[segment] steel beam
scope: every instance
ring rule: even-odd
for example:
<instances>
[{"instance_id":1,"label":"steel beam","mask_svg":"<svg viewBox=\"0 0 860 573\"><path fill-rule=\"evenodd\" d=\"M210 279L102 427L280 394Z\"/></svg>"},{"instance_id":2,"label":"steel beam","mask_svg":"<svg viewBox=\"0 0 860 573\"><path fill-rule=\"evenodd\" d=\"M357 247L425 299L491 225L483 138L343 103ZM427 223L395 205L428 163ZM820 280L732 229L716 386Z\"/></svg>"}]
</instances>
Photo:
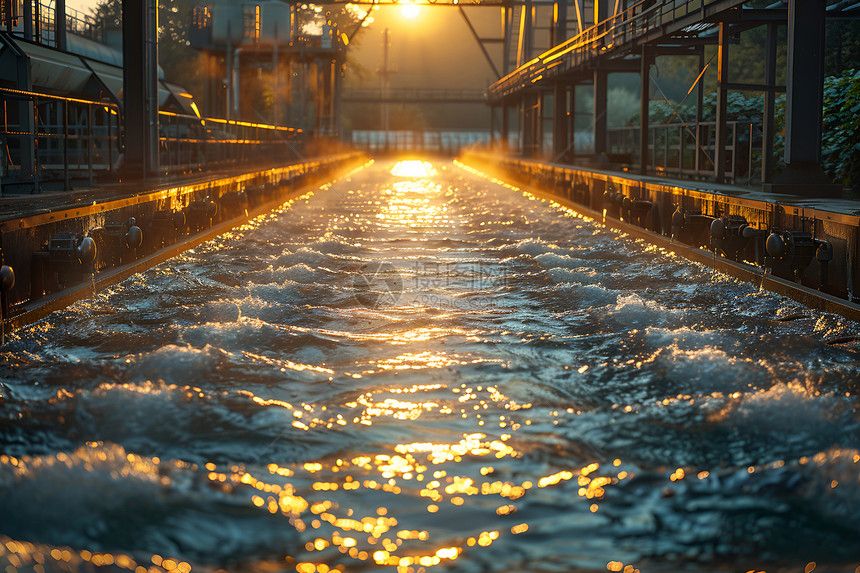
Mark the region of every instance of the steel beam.
<instances>
[{"instance_id":1,"label":"steel beam","mask_svg":"<svg viewBox=\"0 0 860 573\"><path fill-rule=\"evenodd\" d=\"M473 37L478 44L486 60L498 80L502 77L486 48L484 44L484 41L478 34L464 10L462 6L458 6L458 10L465 22Z\"/></svg>"},{"instance_id":2,"label":"steel beam","mask_svg":"<svg viewBox=\"0 0 860 573\"><path fill-rule=\"evenodd\" d=\"M611 73L639 73L641 65L638 58L626 58L624 59L619 59L603 61L598 64L595 68Z\"/></svg>"}]
</instances>

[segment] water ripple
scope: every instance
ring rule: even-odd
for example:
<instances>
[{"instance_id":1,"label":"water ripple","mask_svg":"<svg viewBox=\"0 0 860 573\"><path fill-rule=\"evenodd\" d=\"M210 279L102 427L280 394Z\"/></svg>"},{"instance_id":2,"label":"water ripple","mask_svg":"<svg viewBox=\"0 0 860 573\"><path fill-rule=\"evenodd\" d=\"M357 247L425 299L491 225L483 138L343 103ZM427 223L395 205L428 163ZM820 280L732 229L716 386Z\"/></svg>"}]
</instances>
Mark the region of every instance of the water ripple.
<instances>
[{"instance_id":1,"label":"water ripple","mask_svg":"<svg viewBox=\"0 0 860 573\"><path fill-rule=\"evenodd\" d=\"M432 571L853 571L860 563L860 430L857 401L860 347L849 340L860 328L840 317L808 309L625 236L553 203L446 163L424 174L393 176L380 164L288 202L279 209L19 332L0 350L0 566L7 571L88 571L103 568L149 571Z\"/></svg>"}]
</instances>

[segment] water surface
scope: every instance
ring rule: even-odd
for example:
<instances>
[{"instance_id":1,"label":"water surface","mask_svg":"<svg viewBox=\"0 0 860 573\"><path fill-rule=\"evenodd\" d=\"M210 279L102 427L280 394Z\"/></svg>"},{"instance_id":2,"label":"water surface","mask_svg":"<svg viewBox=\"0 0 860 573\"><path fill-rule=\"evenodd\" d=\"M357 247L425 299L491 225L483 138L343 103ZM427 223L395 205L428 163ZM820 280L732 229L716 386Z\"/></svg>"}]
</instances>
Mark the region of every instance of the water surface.
<instances>
[{"instance_id":1,"label":"water surface","mask_svg":"<svg viewBox=\"0 0 860 573\"><path fill-rule=\"evenodd\" d=\"M0 356L0 569L7 571L127 570L208 571L627 571L854 571L860 564L860 465L857 388L860 377L860 344L826 345L833 338L860 333L857 324L814 311L662 252L555 204L443 162L421 177L391 175L391 163L379 163L285 204L282 208L13 335Z\"/></svg>"}]
</instances>

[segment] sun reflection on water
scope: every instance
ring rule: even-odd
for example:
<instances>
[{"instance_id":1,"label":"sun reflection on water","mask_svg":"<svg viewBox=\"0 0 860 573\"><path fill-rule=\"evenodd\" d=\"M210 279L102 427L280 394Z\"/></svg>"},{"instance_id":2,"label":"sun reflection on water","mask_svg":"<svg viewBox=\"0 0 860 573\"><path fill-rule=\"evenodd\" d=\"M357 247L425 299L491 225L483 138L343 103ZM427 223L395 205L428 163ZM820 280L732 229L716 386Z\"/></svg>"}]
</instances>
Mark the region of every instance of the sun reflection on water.
<instances>
[{"instance_id":1,"label":"sun reflection on water","mask_svg":"<svg viewBox=\"0 0 860 573\"><path fill-rule=\"evenodd\" d=\"M431 177L437 173L432 164L426 161L416 160L401 160L394 165L390 172L394 177L417 178L424 178Z\"/></svg>"}]
</instances>

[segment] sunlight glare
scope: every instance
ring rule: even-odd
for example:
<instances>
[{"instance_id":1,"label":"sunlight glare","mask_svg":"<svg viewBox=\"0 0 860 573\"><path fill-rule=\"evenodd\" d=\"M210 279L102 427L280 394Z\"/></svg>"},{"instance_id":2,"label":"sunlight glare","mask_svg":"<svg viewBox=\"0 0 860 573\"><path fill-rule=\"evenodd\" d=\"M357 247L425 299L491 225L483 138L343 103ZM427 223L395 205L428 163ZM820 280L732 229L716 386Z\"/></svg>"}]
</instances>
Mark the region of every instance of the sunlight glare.
<instances>
[{"instance_id":1,"label":"sunlight glare","mask_svg":"<svg viewBox=\"0 0 860 573\"><path fill-rule=\"evenodd\" d=\"M401 5L401 14L404 18L409 19L414 19L418 16L420 12L420 8L418 5L411 3L406 3Z\"/></svg>"},{"instance_id":2,"label":"sunlight glare","mask_svg":"<svg viewBox=\"0 0 860 573\"><path fill-rule=\"evenodd\" d=\"M425 177L430 177L436 174L436 171L429 162L417 160L403 160L395 164L390 173L396 177L418 178Z\"/></svg>"}]
</instances>

